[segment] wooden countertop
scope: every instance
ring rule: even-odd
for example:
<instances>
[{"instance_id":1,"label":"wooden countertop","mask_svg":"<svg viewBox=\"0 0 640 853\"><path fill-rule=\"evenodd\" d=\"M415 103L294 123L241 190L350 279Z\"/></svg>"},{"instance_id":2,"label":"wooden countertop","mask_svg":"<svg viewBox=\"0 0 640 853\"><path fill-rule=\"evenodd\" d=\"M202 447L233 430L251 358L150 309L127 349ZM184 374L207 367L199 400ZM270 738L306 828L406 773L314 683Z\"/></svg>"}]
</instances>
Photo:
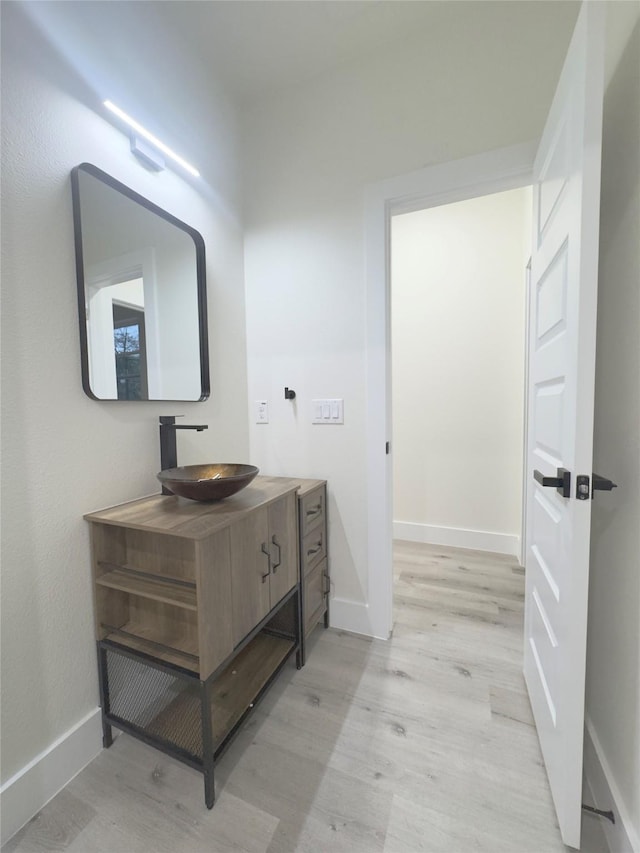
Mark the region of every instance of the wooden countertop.
<instances>
[{"instance_id":1,"label":"wooden countertop","mask_svg":"<svg viewBox=\"0 0 640 853\"><path fill-rule=\"evenodd\" d=\"M288 483L294 486L298 491L299 496L303 497L310 492L317 488L326 484L326 480L318 479L291 478L285 477L275 477L269 479Z\"/></svg>"},{"instance_id":2,"label":"wooden countertop","mask_svg":"<svg viewBox=\"0 0 640 853\"><path fill-rule=\"evenodd\" d=\"M251 484L237 494L218 502L199 502L170 495L153 495L108 508L85 514L84 518L90 522L141 530L152 533L162 533L194 540L203 539L229 525L262 505L266 506L290 492L297 491L303 495L326 482L322 480L258 476Z\"/></svg>"}]
</instances>

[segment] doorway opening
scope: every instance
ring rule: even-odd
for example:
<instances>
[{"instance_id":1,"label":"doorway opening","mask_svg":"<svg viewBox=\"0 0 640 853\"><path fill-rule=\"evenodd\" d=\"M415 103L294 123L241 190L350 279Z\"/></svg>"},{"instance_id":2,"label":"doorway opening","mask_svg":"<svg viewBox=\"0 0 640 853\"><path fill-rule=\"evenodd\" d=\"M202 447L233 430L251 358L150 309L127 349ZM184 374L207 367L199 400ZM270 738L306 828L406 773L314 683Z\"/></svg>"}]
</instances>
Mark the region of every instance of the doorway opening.
<instances>
[{"instance_id":1,"label":"doorway opening","mask_svg":"<svg viewBox=\"0 0 640 853\"><path fill-rule=\"evenodd\" d=\"M366 437L368 484L368 600L366 633L385 639L390 636L393 622L393 571L392 562L393 520L392 489L393 470L389 446L393 447L391 360L390 293L391 223L394 215L450 204L532 185L533 164L536 148L532 143L497 150L465 159L427 168L370 186L365 201L367 284L367 429Z\"/></svg>"},{"instance_id":2,"label":"doorway opening","mask_svg":"<svg viewBox=\"0 0 640 853\"><path fill-rule=\"evenodd\" d=\"M390 285L393 460L393 537L400 540L492 552L520 558L523 523L523 493L525 401L526 285L525 270L531 247L531 187L529 186L392 216Z\"/></svg>"}]
</instances>

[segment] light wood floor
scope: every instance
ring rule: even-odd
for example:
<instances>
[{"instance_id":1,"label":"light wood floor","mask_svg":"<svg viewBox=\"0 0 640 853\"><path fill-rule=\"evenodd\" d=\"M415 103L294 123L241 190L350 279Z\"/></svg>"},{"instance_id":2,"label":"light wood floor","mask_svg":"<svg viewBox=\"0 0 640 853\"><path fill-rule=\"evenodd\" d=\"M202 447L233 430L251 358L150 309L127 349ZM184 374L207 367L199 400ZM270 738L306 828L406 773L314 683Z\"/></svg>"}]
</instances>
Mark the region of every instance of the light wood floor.
<instances>
[{"instance_id":1,"label":"light wood floor","mask_svg":"<svg viewBox=\"0 0 640 853\"><path fill-rule=\"evenodd\" d=\"M292 664L281 676L216 769L217 802L212 812L204 808L202 775L123 734L4 847L6 853L65 851L72 853L192 853L199 851L346 853L468 853L553 853L563 851L521 673L523 594L523 576L514 559L476 552L398 542L395 551L396 601L393 638L390 642L374 641L335 630L316 630L307 664L299 673ZM602 853L606 849L596 819L585 815L583 851Z\"/></svg>"}]
</instances>

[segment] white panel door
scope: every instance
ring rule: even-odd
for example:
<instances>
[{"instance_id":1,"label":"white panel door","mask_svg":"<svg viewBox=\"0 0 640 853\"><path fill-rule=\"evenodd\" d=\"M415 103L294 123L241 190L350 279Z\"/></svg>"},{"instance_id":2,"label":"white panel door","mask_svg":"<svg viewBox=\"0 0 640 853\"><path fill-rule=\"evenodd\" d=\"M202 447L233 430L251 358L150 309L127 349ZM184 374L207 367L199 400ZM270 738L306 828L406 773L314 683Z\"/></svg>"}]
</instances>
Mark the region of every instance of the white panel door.
<instances>
[{"instance_id":1,"label":"white panel door","mask_svg":"<svg viewBox=\"0 0 640 853\"><path fill-rule=\"evenodd\" d=\"M529 386L527 532L524 672L561 832L565 844L578 848L580 841L585 670L591 499L577 499L576 475L592 475L592 459L599 209L603 82L604 6L589 1L583 4L534 165L534 223L529 316ZM533 478L556 478L558 469L566 469L571 473L570 497L563 497L554 487Z\"/></svg>"}]
</instances>

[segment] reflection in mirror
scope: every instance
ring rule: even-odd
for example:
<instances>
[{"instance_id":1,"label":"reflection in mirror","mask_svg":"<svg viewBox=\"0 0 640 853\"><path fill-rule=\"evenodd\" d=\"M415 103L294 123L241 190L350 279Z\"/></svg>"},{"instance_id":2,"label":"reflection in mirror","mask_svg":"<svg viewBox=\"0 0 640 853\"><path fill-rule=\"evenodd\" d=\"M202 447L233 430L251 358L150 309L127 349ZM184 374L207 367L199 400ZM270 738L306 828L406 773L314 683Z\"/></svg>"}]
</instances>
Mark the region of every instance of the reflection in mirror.
<instances>
[{"instance_id":1,"label":"reflection in mirror","mask_svg":"<svg viewBox=\"0 0 640 853\"><path fill-rule=\"evenodd\" d=\"M113 310L114 349L115 353L115 375L117 399L127 400L148 399L146 344L144 324L144 277L139 277L114 285L110 288Z\"/></svg>"},{"instance_id":2,"label":"reflection in mirror","mask_svg":"<svg viewBox=\"0 0 640 853\"><path fill-rule=\"evenodd\" d=\"M209 376L204 259L204 243L199 233L90 164L80 164L72 174L83 385L87 395L99 400L160 400L193 401L207 399L209 392Z\"/></svg>"}]
</instances>

